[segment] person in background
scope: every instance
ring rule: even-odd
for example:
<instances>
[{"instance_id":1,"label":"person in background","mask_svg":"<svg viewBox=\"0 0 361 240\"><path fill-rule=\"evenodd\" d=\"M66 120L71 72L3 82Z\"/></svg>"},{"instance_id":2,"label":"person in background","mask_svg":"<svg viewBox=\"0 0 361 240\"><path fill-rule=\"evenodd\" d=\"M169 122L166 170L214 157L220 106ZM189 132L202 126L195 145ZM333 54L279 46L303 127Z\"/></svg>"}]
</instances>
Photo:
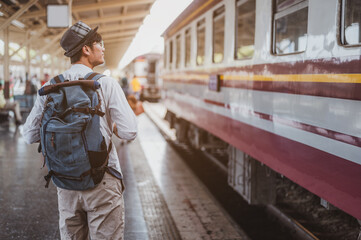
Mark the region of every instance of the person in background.
<instances>
[{"instance_id":1,"label":"person in background","mask_svg":"<svg viewBox=\"0 0 361 240\"><path fill-rule=\"evenodd\" d=\"M46 73L45 72L43 80L41 80L41 86L42 86L47 82L50 80L49 75L50 74Z\"/></svg>"},{"instance_id":2,"label":"person in background","mask_svg":"<svg viewBox=\"0 0 361 240\"><path fill-rule=\"evenodd\" d=\"M141 85L137 77L134 77L131 82L132 93L135 97L138 101L139 100L141 91Z\"/></svg>"},{"instance_id":3,"label":"person in background","mask_svg":"<svg viewBox=\"0 0 361 240\"><path fill-rule=\"evenodd\" d=\"M15 116L15 121L16 125L18 125L22 124L22 118L20 110L20 106L18 102L17 101L11 102L10 101L5 99L3 88L3 84L1 83L0 83L0 109L9 110L13 112Z\"/></svg>"},{"instance_id":4,"label":"person in background","mask_svg":"<svg viewBox=\"0 0 361 240\"><path fill-rule=\"evenodd\" d=\"M120 84L123 91L125 95L125 97L127 97L129 93L129 87L127 75L122 78L121 79Z\"/></svg>"},{"instance_id":5,"label":"person in background","mask_svg":"<svg viewBox=\"0 0 361 240\"><path fill-rule=\"evenodd\" d=\"M31 79L31 84L37 88L35 89L39 89L40 87L40 82L37 76L37 73L36 75L35 73Z\"/></svg>"}]
</instances>

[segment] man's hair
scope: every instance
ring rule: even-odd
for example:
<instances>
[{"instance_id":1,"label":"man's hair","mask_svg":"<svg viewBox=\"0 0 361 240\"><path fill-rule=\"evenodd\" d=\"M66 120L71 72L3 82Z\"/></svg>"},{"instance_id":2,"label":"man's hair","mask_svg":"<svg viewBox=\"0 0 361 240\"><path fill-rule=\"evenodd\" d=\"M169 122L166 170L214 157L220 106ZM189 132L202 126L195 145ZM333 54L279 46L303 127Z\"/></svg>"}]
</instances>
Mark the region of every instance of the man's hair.
<instances>
[{"instance_id":1,"label":"man's hair","mask_svg":"<svg viewBox=\"0 0 361 240\"><path fill-rule=\"evenodd\" d=\"M99 33L95 33L93 37L89 38L85 43L84 45L86 45L90 47L93 51L93 43L97 43L102 41L102 38L100 34ZM71 62L71 64L75 63L75 62L79 61L82 55L82 49L80 49L77 53L70 58Z\"/></svg>"}]
</instances>

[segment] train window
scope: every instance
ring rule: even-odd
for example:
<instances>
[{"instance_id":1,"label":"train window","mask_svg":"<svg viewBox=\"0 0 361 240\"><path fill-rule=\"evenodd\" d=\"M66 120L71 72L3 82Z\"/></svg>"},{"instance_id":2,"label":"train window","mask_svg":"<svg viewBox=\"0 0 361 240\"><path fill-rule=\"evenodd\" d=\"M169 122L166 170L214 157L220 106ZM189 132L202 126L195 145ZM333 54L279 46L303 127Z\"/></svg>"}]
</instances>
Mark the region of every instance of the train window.
<instances>
[{"instance_id":1,"label":"train window","mask_svg":"<svg viewBox=\"0 0 361 240\"><path fill-rule=\"evenodd\" d=\"M344 0L342 3L342 10L343 8L342 17L342 23L341 40L342 44L347 45L357 45L361 44L361 1L348 0Z\"/></svg>"},{"instance_id":2,"label":"train window","mask_svg":"<svg viewBox=\"0 0 361 240\"><path fill-rule=\"evenodd\" d=\"M179 70L181 63L181 35L178 35L176 38L176 68L178 68Z\"/></svg>"},{"instance_id":3,"label":"train window","mask_svg":"<svg viewBox=\"0 0 361 240\"><path fill-rule=\"evenodd\" d=\"M197 65L203 65L205 56L205 18L197 23L197 54L196 61Z\"/></svg>"},{"instance_id":4,"label":"train window","mask_svg":"<svg viewBox=\"0 0 361 240\"><path fill-rule=\"evenodd\" d=\"M276 0L276 8L277 12L284 10L300 2L305 1L303 0Z\"/></svg>"},{"instance_id":5,"label":"train window","mask_svg":"<svg viewBox=\"0 0 361 240\"><path fill-rule=\"evenodd\" d=\"M148 71L150 74L154 74L156 71L156 62L154 61L150 61L148 65Z\"/></svg>"},{"instance_id":6,"label":"train window","mask_svg":"<svg viewBox=\"0 0 361 240\"><path fill-rule=\"evenodd\" d=\"M172 68L173 54L173 41L170 41L169 48L169 66L170 70Z\"/></svg>"},{"instance_id":7,"label":"train window","mask_svg":"<svg viewBox=\"0 0 361 240\"><path fill-rule=\"evenodd\" d=\"M302 52L306 50L307 36L308 14L308 1L299 1L295 0L291 1L277 0L275 9L273 31L273 53L281 55L284 54L288 54Z\"/></svg>"},{"instance_id":8,"label":"train window","mask_svg":"<svg viewBox=\"0 0 361 240\"><path fill-rule=\"evenodd\" d=\"M236 5L236 36L235 34L236 39L235 41L236 45L235 52L235 58L240 59L249 58L253 56L254 50L255 28L255 0L237 0Z\"/></svg>"},{"instance_id":9,"label":"train window","mask_svg":"<svg viewBox=\"0 0 361 240\"><path fill-rule=\"evenodd\" d=\"M190 66L191 56L190 57L191 49L191 33L189 28L187 31L186 29L185 36L185 65L186 67Z\"/></svg>"},{"instance_id":10,"label":"train window","mask_svg":"<svg viewBox=\"0 0 361 240\"><path fill-rule=\"evenodd\" d=\"M223 6L214 11L213 16L213 62L215 63L219 63L223 61L224 53L224 42L225 22L225 7Z\"/></svg>"},{"instance_id":11,"label":"train window","mask_svg":"<svg viewBox=\"0 0 361 240\"><path fill-rule=\"evenodd\" d=\"M156 61L150 61L148 65L148 66L147 83L150 84L154 84L157 82L155 82L156 66Z\"/></svg>"}]
</instances>

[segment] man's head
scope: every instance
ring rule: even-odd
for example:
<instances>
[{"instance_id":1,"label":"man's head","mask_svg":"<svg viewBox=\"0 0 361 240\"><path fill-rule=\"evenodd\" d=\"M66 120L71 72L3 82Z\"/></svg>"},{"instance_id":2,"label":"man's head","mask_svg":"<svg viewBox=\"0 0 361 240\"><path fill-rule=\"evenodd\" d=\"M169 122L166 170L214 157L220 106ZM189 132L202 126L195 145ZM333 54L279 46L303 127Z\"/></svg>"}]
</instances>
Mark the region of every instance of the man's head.
<instances>
[{"instance_id":1,"label":"man's head","mask_svg":"<svg viewBox=\"0 0 361 240\"><path fill-rule=\"evenodd\" d=\"M104 63L104 47L101 35L96 32L99 27L92 29L83 22L79 21L68 29L64 34L60 42L62 48L66 51L64 55L71 58L71 63L81 63L88 66L92 68L103 63Z\"/></svg>"},{"instance_id":2,"label":"man's head","mask_svg":"<svg viewBox=\"0 0 361 240\"><path fill-rule=\"evenodd\" d=\"M0 90L3 90L3 84L4 83L0 82Z\"/></svg>"}]
</instances>

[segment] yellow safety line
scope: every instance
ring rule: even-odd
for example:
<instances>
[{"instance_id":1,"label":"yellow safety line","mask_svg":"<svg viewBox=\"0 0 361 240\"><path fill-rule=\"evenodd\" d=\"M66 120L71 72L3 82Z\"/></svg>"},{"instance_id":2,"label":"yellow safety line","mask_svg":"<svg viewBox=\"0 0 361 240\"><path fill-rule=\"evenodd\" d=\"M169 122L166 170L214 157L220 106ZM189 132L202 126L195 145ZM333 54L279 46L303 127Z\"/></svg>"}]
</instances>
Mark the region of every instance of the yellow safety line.
<instances>
[{"instance_id":1,"label":"yellow safety line","mask_svg":"<svg viewBox=\"0 0 361 240\"><path fill-rule=\"evenodd\" d=\"M294 219L291 220L304 231L311 237L315 240L319 240L319 238L318 238L312 233L308 230L302 225L297 221Z\"/></svg>"},{"instance_id":2,"label":"yellow safety line","mask_svg":"<svg viewBox=\"0 0 361 240\"><path fill-rule=\"evenodd\" d=\"M271 81L284 82L317 82L340 83L361 83L361 74L278 74L274 75L221 75L220 78L225 81L229 80L238 81L266 81L273 82ZM171 79L194 80L209 80L209 75L202 74L200 75L195 74L185 75L181 75L167 75L163 76L164 79L168 79L173 80Z\"/></svg>"}]
</instances>

